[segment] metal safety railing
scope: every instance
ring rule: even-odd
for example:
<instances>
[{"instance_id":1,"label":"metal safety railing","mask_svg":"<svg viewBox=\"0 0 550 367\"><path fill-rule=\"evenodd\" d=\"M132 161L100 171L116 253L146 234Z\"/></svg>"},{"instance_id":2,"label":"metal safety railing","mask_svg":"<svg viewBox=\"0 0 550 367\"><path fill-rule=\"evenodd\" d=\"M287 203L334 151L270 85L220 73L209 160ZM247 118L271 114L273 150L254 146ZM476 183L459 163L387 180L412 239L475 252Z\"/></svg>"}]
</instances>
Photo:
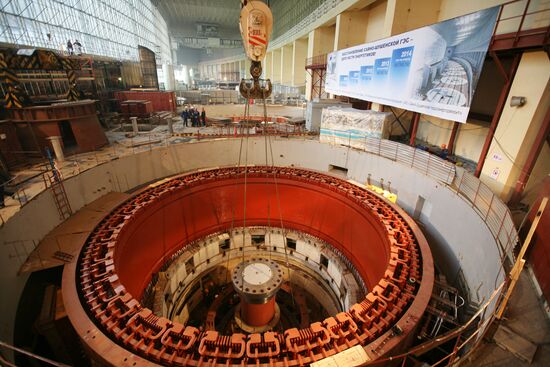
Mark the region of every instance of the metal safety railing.
<instances>
[{"instance_id":1,"label":"metal safety railing","mask_svg":"<svg viewBox=\"0 0 550 367\"><path fill-rule=\"evenodd\" d=\"M442 159L426 151L419 149L394 141L369 137L352 132L328 129L322 129L320 141L333 144L342 145L368 152L410 167L436 180L443 182L448 185L452 185L456 175L455 165L451 162Z\"/></svg>"},{"instance_id":2,"label":"metal safety railing","mask_svg":"<svg viewBox=\"0 0 550 367\"><path fill-rule=\"evenodd\" d=\"M348 145L354 148L368 152L410 167L434 179L444 183L472 205L475 210L485 222L498 243L503 254L510 251L516 242L518 237L510 212L504 203L492 192L488 186L462 168L456 166L452 163L430 153L398 142L382 139L372 138L354 139L350 137ZM121 157L170 145L174 143L167 140L171 138L165 134L157 136L153 134L149 134L128 139L128 146L113 144L96 151L67 157L65 163L58 168L64 180L94 166L115 160ZM42 182L42 188L30 188L34 183L24 183L15 186L15 196L21 198L17 201L21 207L41 192L49 187L46 183ZM205 140L215 138L239 138L240 135L228 135L221 131L221 135L198 134L186 138ZM51 174L44 169L43 175ZM285 131L277 133L285 135ZM293 138L298 140L301 135ZM34 181L35 186L39 183Z\"/></svg>"},{"instance_id":3,"label":"metal safety railing","mask_svg":"<svg viewBox=\"0 0 550 367\"><path fill-rule=\"evenodd\" d=\"M392 361L397 366L403 366L416 365L421 355L444 344L452 342L454 346L451 352L447 353L438 360L425 365L433 366L459 365L463 362L472 354L480 343L487 332L489 327L494 320L496 315L494 310L487 314L489 307L500 302L505 286L505 281L495 289L488 300L478 309L476 313L460 326L441 335L411 348L406 352L402 354L386 358L382 358L367 364L370 366L384 366Z\"/></svg>"},{"instance_id":4,"label":"metal safety railing","mask_svg":"<svg viewBox=\"0 0 550 367\"><path fill-rule=\"evenodd\" d=\"M368 152L408 166L434 179L444 183L469 203L475 211L484 221L500 247L501 256L511 256L512 251L518 240L518 235L510 211L506 205L487 185L463 168L441 158L426 151L393 141L366 137L359 137L350 132L344 132L324 129L320 139L325 142L343 145Z\"/></svg>"},{"instance_id":5,"label":"metal safety railing","mask_svg":"<svg viewBox=\"0 0 550 367\"><path fill-rule=\"evenodd\" d=\"M63 363L57 362L39 355L20 348L14 346L4 342L0 340L0 365L8 367L17 367L16 365L10 362L5 358L1 352L2 349L8 350L8 351L21 354L32 359L36 364L41 362L46 365L50 366L63 367L71 367L68 365Z\"/></svg>"},{"instance_id":6,"label":"metal safety railing","mask_svg":"<svg viewBox=\"0 0 550 367\"><path fill-rule=\"evenodd\" d=\"M305 68L307 69L322 68L326 68L327 64L327 54L322 54L320 55L315 56L307 58L306 59L305 64Z\"/></svg>"},{"instance_id":7,"label":"metal safety railing","mask_svg":"<svg viewBox=\"0 0 550 367\"><path fill-rule=\"evenodd\" d=\"M512 256L512 251L518 241L518 234L510 212L508 208L490 188L480 180L462 168L457 167L456 171L457 173L454 184L452 187L460 196L468 201L472 207L485 223L499 245L502 259L506 256Z\"/></svg>"},{"instance_id":8,"label":"metal safety railing","mask_svg":"<svg viewBox=\"0 0 550 367\"><path fill-rule=\"evenodd\" d=\"M513 0L505 3L500 8L496 24L491 42L489 46L489 52L516 50L547 47L550 43L550 3L547 1Z\"/></svg>"}]
</instances>

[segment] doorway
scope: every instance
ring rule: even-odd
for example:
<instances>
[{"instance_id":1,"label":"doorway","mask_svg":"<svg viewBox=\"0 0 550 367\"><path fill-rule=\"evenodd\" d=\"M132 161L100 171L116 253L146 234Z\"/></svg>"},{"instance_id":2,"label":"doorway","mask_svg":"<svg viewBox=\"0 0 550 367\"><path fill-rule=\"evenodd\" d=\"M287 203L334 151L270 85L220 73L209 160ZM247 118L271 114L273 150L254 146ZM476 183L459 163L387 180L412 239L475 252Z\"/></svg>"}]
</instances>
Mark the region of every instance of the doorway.
<instances>
[{"instance_id":1,"label":"doorway","mask_svg":"<svg viewBox=\"0 0 550 367\"><path fill-rule=\"evenodd\" d=\"M58 124L62 139L64 147L65 150L69 149L74 148L78 145L77 144L75 136L71 127L70 121L60 121Z\"/></svg>"}]
</instances>

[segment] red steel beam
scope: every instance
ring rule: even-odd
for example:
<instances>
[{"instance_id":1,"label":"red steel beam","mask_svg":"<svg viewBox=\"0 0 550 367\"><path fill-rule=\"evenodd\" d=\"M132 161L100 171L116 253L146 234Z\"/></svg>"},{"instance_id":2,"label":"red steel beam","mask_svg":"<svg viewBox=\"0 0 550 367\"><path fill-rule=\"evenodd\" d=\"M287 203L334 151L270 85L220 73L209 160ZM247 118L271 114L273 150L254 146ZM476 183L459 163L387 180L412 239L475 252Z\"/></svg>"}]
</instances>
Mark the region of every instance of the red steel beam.
<instances>
[{"instance_id":1,"label":"red steel beam","mask_svg":"<svg viewBox=\"0 0 550 367\"><path fill-rule=\"evenodd\" d=\"M513 79L518 67L521 56L520 54L516 54L509 71L506 77L506 81L501 91L488 133L478 161L474 175L479 178L485 162L487 154L489 149L505 105L511 86ZM492 54L498 59L494 60L499 64L498 55Z\"/></svg>"},{"instance_id":2,"label":"red steel beam","mask_svg":"<svg viewBox=\"0 0 550 367\"><path fill-rule=\"evenodd\" d=\"M523 24L525 20L526 15L528 11L529 5L530 7L531 0L527 0L525 6L524 11L521 17L520 23L517 30L516 34L514 38L513 46L515 47L517 44L519 37L519 35L522 29Z\"/></svg>"},{"instance_id":3,"label":"red steel beam","mask_svg":"<svg viewBox=\"0 0 550 367\"><path fill-rule=\"evenodd\" d=\"M547 35L550 29L550 27L543 27L534 29L521 31L516 33L511 33L494 36L491 44L489 48L490 52L500 51L517 50L536 48L542 48L548 46L550 43Z\"/></svg>"},{"instance_id":4,"label":"red steel beam","mask_svg":"<svg viewBox=\"0 0 550 367\"><path fill-rule=\"evenodd\" d=\"M542 125L537 134L529 152L528 156L517 181L512 195L509 204L513 205L517 204L521 201L523 192L526 186L533 169L543 147L546 142L550 132L550 108L549 108L544 118Z\"/></svg>"},{"instance_id":5,"label":"red steel beam","mask_svg":"<svg viewBox=\"0 0 550 367\"><path fill-rule=\"evenodd\" d=\"M414 111L411 123L411 131L409 145L414 147L415 145L415 140L420 118L420 113Z\"/></svg>"},{"instance_id":6,"label":"red steel beam","mask_svg":"<svg viewBox=\"0 0 550 367\"><path fill-rule=\"evenodd\" d=\"M454 152L455 143L457 134L459 129L460 123L455 121L453 124L453 129L452 127L451 133L447 147L448 153L449 154L453 154Z\"/></svg>"}]
</instances>

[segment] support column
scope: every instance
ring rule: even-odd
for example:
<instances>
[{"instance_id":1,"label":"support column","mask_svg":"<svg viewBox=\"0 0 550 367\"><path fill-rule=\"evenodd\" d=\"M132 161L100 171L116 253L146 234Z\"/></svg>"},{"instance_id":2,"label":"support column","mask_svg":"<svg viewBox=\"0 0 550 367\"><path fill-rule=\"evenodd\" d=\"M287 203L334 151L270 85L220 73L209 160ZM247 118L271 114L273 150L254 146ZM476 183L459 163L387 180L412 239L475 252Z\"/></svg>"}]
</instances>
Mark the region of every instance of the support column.
<instances>
[{"instance_id":1,"label":"support column","mask_svg":"<svg viewBox=\"0 0 550 367\"><path fill-rule=\"evenodd\" d=\"M541 128L538 132L529 152L528 156L517 181L509 203L511 205L517 204L521 201L522 195L542 149L546 143L550 133L550 108L548 109Z\"/></svg>"},{"instance_id":2,"label":"support column","mask_svg":"<svg viewBox=\"0 0 550 367\"><path fill-rule=\"evenodd\" d=\"M64 154L61 141L63 141L62 140L61 136L52 136L47 138L51 143L56 159L59 163L64 162Z\"/></svg>"},{"instance_id":3,"label":"support column","mask_svg":"<svg viewBox=\"0 0 550 367\"><path fill-rule=\"evenodd\" d=\"M292 70L294 46L293 43L285 45L281 49L281 84L289 87L292 83L293 69Z\"/></svg>"},{"instance_id":4,"label":"support column","mask_svg":"<svg viewBox=\"0 0 550 367\"><path fill-rule=\"evenodd\" d=\"M199 64L199 70L200 78L203 79L205 78L206 74L206 67L203 65Z\"/></svg>"},{"instance_id":5,"label":"support column","mask_svg":"<svg viewBox=\"0 0 550 367\"><path fill-rule=\"evenodd\" d=\"M271 329L276 325L280 318L280 311L275 301L277 292L282 283L281 269L277 263L266 258L252 258L251 260L245 261L236 266L232 271L231 275L233 287L240 297L241 301L235 312L235 321L239 328L250 333L255 332L262 332Z\"/></svg>"},{"instance_id":6,"label":"support column","mask_svg":"<svg viewBox=\"0 0 550 367\"><path fill-rule=\"evenodd\" d=\"M239 78L242 79L246 77L246 71L245 64L245 60L240 60L239 63Z\"/></svg>"},{"instance_id":7,"label":"support column","mask_svg":"<svg viewBox=\"0 0 550 367\"><path fill-rule=\"evenodd\" d=\"M411 134L410 138L409 145L414 147L415 145L416 133L417 133L420 117L421 113L415 112L414 111L411 123Z\"/></svg>"},{"instance_id":8,"label":"support column","mask_svg":"<svg viewBox=\"0 0 550 367\"><path fill-rule=\"evenodd\" d=\"M276 84L281 83L281 48L277 49L272 51L272 69L271 78L273 83Z\"/></svg>"},{"instance_id":9,"label":"support column","mask_svg":"<svg viewBox=\"0 0 550 367\"><path fill-rule=\"evenodd\" d=\"M272 52L271 52L266 53L266 54L263 70L264 75L264 79L271 79L273 74L272 73L272 66L273 56Z\"/></svg>"},{"instance_id":10,"label":"support column","mask_svg":"<svg viewBox=\"0 0 550 367\"><path fill-rule=\"evenodd\" d=\"M184 83L189 86L190 79L189 76L189 69L187 65L182 65L181 68L181 73L183 81L183 83Z\"/></svg>"},{"instance_id":11,"label":"support column","mask_svg":"<svg viewBox=\"0 0 550 367\"><path fill-rule=\"evenodd\" d=\"M173 126L173 122L172 117L170 117L166 118L166 120L168 133L170 136L174 134Z\"/></svg>"},{"instance_id":12,"label":"support column","mask_svg":"<svg viewBox=\"0 0 550 367\"><path fill-rule=\"evenodd\" d=\"M307 55L308 49L308 41L307 37L302 39L298 39L294 41L293 49L292 62L292 80L291 84L296 87L300 87L305 85L306 77L305 63Z\"/></svg>"},{"instance_id":13,"label":"support column","mask_svg":"<svg viewBox=\"0 0 550 367\"><path fill-rule=\"evenodd\" d=\"M189 85L193 85L194 81L195 72L197 65L189 65Z\"/></svg>"},{"instance_id":14,"label":"support column","mask_svg":"<svg viewBox=\"0 0 550 367\"><path fill-rule=\"evenodd\" d=\"M239 81L240 79L240 63L239 61L235 61L233 64L233 73L232 77L233 81Z\"/></svg>"},{"instance_id":15,"label":"support column","mask_svg":"<svg viewBox=\"0 0 550 367\"><path fill-rule=\"evenodd\" d=\"M323 27L317 28L309 33L308 38L308 47L307 58L310 58L326 54L333 51L333 48L335 36L335 26L329 27ZM313 81L310 73L306 73L306 99L311 101L311 92Z\"/></svg>"},{"instance_id":16,"label":"support column","mask_svg":"<svg viewBox=\"0 0 550 367\"><path fill-rule=\"evenodd\" d=\"M460 124L460 123L455 121L453 124L453 126L449 140L447 147L448 154L453 154L455 145L456 138Z\"/></svg>"},{"instance_id":17,"label":"support column","mask_svg":"<svg viewBox=\"0 0 550 367\"><path fill-rule=\"evenodd\" d=\"M366 38L366 29L365 25L368 23L369 13L368 11L347 11L339 14L336 18L336 23L334 43L333 51L334 51L358 45L364 43Z\"/></svg>"},{"instance_id":18,"label":"support column","mask_svg":"<svg viewBox=\"0 0 550 367\"><path fill-rule=\"evenodd\" d=\"M507 100L507 97L511 87L513 79L519 64L519 55L516 56L509 71L506 76L506 81L501 91L491 123L484 145L482 149L474 175L479 178L483 169L486 157L499 121ZM500 65L500 61L496 57L495 61Z\"/></svg>"},{"instance_id":19,"label":"support column","mask_svg":"<svg viewBox=\"0 0 550 367\"><path fill-rule=\"evenodd\" d=\"M173 65L169 64L162 64L162 68L164 77L165 90L174 90L175 88L175 81L174 70Z\"/></svg>"},{"instance_id":20,"label":"support column","mask_svg":"<svg viewBox=\"0 0 550 367\"><path fill-rule=\"evenodd\" d=\"M139 132L137 120L137 117L130 117L130 118L132 125L133 132L136 136Z\"/></svg>"},{"instance_id":21,"label":"support column","mask_svg":"<svg viewBox=\"0 0 550 367\"><path fill-rule=\"evenodd\" d=\"M223 62L220 66L220 75L219 80L223 80L222 81L226 78L226 64L223 64Z\"/></svg>"},{"instance_id":22,"label":"support column","mask_svg":"<svg viewBox=\"0 0 550 367\"><path fill-rule=\"evenodd\" d=\"M545 51L527 52L522 55L500 118L500 122L496 128L487 156L485 163L481 172L481 178L502 200L507 201L513 196L513 200L519 200L530 172L533 168L539 152L546 137L544 132L547 128L548 110L550 106L550 61ZM510 106L510 100L514 97L525 97L526 103L522 106ZM541 167L540 175L546 175L549 169Z\"/></svg>"},{"instance_id":23,"label":"support column","mask_svg":"<svg viewBox=\"0 0 550 367\"><path fill-rule=\"evenodd\" d=\"M247 57L244 61L245 78L251 78L250 73L251 62ZM265 60L264 58L263 68L265 68ZM264 79L265 77L265 69L264 71Z\"/></svg>"}]
</instances>

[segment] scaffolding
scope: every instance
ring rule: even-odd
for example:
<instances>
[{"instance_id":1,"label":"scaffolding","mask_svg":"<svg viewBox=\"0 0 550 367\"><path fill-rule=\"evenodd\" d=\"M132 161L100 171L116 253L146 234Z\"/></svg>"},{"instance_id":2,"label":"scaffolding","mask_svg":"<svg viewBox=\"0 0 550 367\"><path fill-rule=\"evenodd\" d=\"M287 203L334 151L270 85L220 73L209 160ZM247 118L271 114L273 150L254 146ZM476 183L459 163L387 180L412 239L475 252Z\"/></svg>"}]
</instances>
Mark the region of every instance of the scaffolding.
<instances>
[{"instance_id":1,"label":"scaffolding","mask_svg":"<svg viewBox=\"0 0 550 367\"><path fill-rule=\"evenodd\" d=\"M327 54L324 54L316 56L307 59L305 68L311 77L311 98L313 99L317 98L321 99L326 97L325 88L325 84L327 64Z\"/></svg>"}]
</instances>

